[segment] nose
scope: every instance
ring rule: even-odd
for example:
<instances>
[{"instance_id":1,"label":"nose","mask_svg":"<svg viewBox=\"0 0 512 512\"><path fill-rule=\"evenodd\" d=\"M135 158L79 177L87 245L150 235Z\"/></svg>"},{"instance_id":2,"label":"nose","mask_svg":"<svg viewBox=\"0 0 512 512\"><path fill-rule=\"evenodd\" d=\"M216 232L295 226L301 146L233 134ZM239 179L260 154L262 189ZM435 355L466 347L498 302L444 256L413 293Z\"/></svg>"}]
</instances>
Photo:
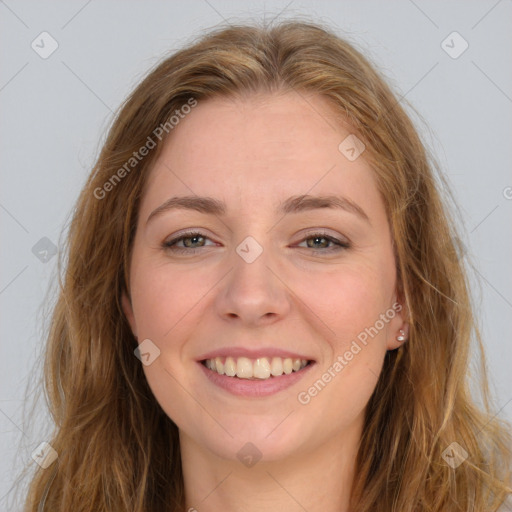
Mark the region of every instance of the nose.
<instances>
[{"instance_id":1,"label":"nose","mask_svg":"<svg viewBox=\"0 0 512 512\"><path fill-rule=\"evenodd\" d=\"M263 250L256 259L246 258L243 251L247 246L241 245L230 260L231 270L220 283L221 289L216 298L216 310L224 319L235 320L241 323L254 326L272 323L285 316L290 311L290 291L286 284L286 279L280 273L270 256L270 250Z\"/></svg>"}]
</instances>

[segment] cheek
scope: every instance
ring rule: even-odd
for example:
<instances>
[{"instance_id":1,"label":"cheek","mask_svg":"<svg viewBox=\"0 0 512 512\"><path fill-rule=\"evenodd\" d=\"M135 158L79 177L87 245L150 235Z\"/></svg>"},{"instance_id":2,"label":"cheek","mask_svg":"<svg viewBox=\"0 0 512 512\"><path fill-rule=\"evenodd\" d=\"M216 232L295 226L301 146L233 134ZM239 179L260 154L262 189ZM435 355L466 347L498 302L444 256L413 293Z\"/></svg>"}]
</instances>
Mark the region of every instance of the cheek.
<instances>
[{"instance_id":1,"label":"cheek","mask_svg":"<svg viewBox=\"0 0 512 512\"><path fill-rule=\"evenodd\" d=\"M396 315L389 302L393 289L393 272L384 273L381 267L367 263L339 268L329 275L316 276L314 284L309 290L302 288L300 294L327 328L325 338L329 343L330 349L326 359L321 361L319 372L321 382L316 381L305 384L302 404L308 401L315 402L315 410L325 411L325 417L334 420L341 415L347 419L355 417L362 409L374 390L386 351L386 338L391 319Z\"/></svg>"},{"instance_id":2,"label":"cheek","mask_svg":"<svg viewBox=\"0 0 512 512\"><path fill-rule=\"evenodd\" d=\"M297 275L293 287L294 292L323 322L331 334L336 340L336 344L342 346L344 341L357 336L362 330L373 325L390 306L389 300L392 296L394 283L392 272L386 272L378 265L363 262L356 264L338 265L335 271L315 274L313 279L305 279L304 275Z\"/></svg>"},{"instance_id":3,"label":"cheek","mask_svg":"<svg viewBox=\"0 0 512 512\"><path fill-rule=\"evenodd\" d=\"M142 262L132 268L132 299L135 317L140 335L165 341L175 327L182 323L186 323L186 317L193 311L201 297L205 296L212 287L214 281L211 276L200 275L199 273L182 269L178 270L162 264L156 265L152 262Z\"/></svg>"},{"instance_id":4,"label":"cheek","mask_svg":"<svg viewBox=\"0 0 512 512\"><path fill-rule=\"evenodd\" d=\"M167 415L181 428L189 427L191 417L201 417L204 411L192 400L183 383L187 382L189 368L183 364L182 357L183 349L189 336L194 320L194 306L199 306L198 302L200 297L205 295L212 285L204 282L197 273L172 270L164 265L156 265L151 261L140 259L132 268L132 301L140 342L145 339L151 339L161 352L151 364L143 367L144 374L155 398Z\"/></svg>"}]
</instances>

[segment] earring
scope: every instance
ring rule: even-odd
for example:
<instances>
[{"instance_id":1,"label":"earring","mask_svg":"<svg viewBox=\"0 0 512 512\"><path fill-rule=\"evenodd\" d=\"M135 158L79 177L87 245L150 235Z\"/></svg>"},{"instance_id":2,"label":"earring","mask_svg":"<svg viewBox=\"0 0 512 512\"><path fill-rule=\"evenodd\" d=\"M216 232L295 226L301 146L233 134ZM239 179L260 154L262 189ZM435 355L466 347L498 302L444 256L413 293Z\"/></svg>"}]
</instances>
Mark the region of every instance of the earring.
<instances>
[{"instance_id":1,"label":"earring","mask_svg":"<svg viewBox=\"0 0 512 512\"><path fill-rule=\"evenodd\" d=\"M402 342L406 341L405 332L403 329L399 329L400 335L396 337L397 341Z\"/></svg>"}]
</instances>

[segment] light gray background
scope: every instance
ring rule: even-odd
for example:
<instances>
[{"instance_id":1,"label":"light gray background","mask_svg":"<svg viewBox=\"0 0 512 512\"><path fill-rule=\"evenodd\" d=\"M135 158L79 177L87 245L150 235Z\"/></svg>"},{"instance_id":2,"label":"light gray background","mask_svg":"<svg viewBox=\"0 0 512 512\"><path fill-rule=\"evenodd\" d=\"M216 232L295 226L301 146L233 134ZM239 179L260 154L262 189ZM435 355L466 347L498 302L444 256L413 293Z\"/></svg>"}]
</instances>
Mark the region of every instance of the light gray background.
<instances>
[{"instance_id":1,"label":"light gray background","mask_svg":"<svg viewBox=\"0 0 512 512\"><path fill-rule=\"evenodd\" d=\"M300 15L329 22L372 57L399 93L416 108L426 123L418 125L450 181L463 214L466 232L462 239L478 270L471 277L481 283L481 292L475 287L475 299L488 356L488 367L496 397L495 406L503 417L512 420L511 333L512 323L512 239L511 235L512 201L512 109L512 2L508 0L442 2L421 0L409 1L249 1L193 0L185 2L159 2L69 1L65 2L0 0L0 105L1 109L0 140L1 176L0 202L2 271L0 277L1 330L0 385L0 510L21 510L14 502L13 483L22 464L31 460L30 454L51 431L40 403L41 418L30 425L23 422L22 409L25 389L36 377L34 363L42 348L41 309L48 285L55 278L56 256L44 264L32 252L32 247L44 236L56 244L80 189L92 165L114 111L147 69L166 54L180 47L203 30L224 21L237 22L279 15L280 19ZM30 46L42 31L48 31L60 46L48 59L42 59ZM457 59L450 58L440 43L455 30L469 43L469 48Z\"/></svg>"}]
</instances>

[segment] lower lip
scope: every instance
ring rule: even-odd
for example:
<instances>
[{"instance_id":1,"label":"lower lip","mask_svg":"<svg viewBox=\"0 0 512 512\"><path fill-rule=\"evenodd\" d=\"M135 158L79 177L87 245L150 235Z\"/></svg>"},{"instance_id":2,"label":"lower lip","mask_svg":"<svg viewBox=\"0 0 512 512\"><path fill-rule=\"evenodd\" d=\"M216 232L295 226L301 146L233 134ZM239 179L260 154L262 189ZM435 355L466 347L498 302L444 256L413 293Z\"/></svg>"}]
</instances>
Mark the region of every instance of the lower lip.
<instances>
[{"instance_id":1,"label":"lower lip","mask_svg":"<svg viewBox=\"0 0 512 512\"><path fill-rule=\"evenodd\" d=\"M315 364L314 362L309 364L298 372L293 372L289 374L284 374L278 377L271 377L267 379L242 379L219 374L209 369L200 362L198 363L207 378L215 385L237 396L252 397L266 397L277 393L292 386L303 378Z\"/></svg>"}]
</instances>

